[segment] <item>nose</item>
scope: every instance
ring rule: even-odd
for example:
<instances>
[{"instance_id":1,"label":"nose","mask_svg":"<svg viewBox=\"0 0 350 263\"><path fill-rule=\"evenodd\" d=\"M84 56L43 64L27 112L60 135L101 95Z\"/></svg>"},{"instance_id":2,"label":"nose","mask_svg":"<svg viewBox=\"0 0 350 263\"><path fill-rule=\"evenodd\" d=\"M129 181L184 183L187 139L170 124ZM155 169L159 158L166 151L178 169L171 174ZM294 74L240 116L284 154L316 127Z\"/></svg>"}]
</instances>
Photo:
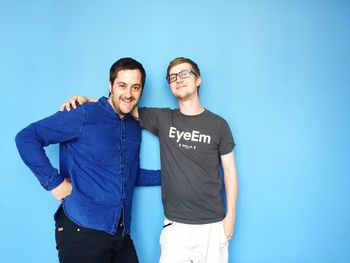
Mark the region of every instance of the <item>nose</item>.
<instances>
[{"instance_id":1,"label":"nose","mask_svg":"<svg viewBox=\"0 0 350 263\"><path fill-rule=\"evenodd\" d=\"M132 92L131 87L130 87L126 89L125 94L129 99L132 95Z\"/></svg>"},{"instance_id":2,"label":"nose","mask_svg":"<svg viewBox=\"0 0 350 263\"><path fill-rule=\"evenodd\" d=\"M177 74L176 82L178 83L183 81L183 79L178 75Z\"/></svg>"}]
</instances>

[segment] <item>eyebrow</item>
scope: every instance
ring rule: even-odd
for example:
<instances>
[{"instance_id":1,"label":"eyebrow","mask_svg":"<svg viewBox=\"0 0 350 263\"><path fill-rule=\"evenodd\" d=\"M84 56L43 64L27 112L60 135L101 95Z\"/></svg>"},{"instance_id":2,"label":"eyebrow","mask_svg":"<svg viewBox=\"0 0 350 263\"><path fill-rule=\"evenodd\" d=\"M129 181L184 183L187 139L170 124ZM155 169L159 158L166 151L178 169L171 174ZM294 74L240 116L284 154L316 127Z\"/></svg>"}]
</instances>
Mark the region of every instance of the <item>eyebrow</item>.
<instances>
[{"instance_id":1,"label":"eyebrow","mask_svg":"<svg viewBox=\"0 0 350 263\"><path fill-rule=\"evenodd\" d=\"M130 85L128 83L121 81L119 81L115 83L120 84ZM133 83L135 84L130 84L131 86L135 86L136 85L141 86L141 84L139 83Z\"/></svg>"},{"instance_id":2,"label":"eyebrow","mask_svg":"<svg viewBox=\"0 0 350 263\"><path fill-rule=\"evenodd\" d=\"M191 68L188 69L182 69L176 73L170 73L169 75L173 75L174 74L174 75L179 73L183 71L193 70L192 71L194 70Z\"/></svg>"}]
</instances>

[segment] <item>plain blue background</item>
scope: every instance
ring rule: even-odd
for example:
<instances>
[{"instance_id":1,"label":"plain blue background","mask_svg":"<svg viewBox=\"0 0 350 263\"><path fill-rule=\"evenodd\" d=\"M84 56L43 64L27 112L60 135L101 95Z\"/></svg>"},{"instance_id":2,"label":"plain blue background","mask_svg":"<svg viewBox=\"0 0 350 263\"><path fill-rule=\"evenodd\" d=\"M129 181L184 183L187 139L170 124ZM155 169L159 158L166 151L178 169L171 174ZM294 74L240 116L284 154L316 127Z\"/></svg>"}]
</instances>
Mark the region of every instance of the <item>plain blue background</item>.
<instances>
[{"instance_id":1,"label":"plain blue background","mask_svg":"<svg viewBox=\"0 0 350 263\"><path fill-rule=\"evenodd\" d=\"M168 62L178 56L190 57L200 65L203 81L200 97L205 107L221 115L228 121L237 142L235 151L239 180L239 196L237 210L236 233L230 244L230 262L240 263L283 262L350 262L350 156L349 152L350 142L350 1L276 1L231 1L227 0L205 1L186 0L170 1L103 1L48 1L0 1L0 34L1 139L0 158L1 163L0 220L0 262L57 263L52 216L58 204L50 194L43 189L20 159L14 144L15 134L26 125L54 113L65 100L77 94L99 97L108 94L108 71L111 64L120 57L131 56L142 62L148 74L141 106L176 107L176 101L172 96L165 80L165 73ZM159 187L135 189L132 230L141 263L155 263L159 257L159 236L162 226L163 214ZM143 132L141 158L143 167L154 169L160 166L158 140L147 132ZM46 153L57 166L57 146L49 146Z\"/></svg>"}]
</instances>

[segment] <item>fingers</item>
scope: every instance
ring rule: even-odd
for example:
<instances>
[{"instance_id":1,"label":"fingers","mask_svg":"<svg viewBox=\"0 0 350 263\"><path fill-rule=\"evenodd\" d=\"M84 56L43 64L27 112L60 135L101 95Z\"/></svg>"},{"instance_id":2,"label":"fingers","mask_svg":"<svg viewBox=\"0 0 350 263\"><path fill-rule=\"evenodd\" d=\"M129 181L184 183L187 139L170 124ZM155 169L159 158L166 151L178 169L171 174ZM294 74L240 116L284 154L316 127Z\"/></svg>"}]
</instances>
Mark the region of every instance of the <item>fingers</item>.
<instances>
[{"instance_id":1,"label":"fingers","mask_svg":"<svg viewBox=\"0 0 350 263\"><path fill-rule=\"evenodd\" d=\"M77 102L80 106L81 105L89 101L84 97L80 96L72 96L69 101L66 102L60 106L60 111L64 111L65 110L70 111L72 106L73 109L75 109L77 108Z\"/></svg>"},{"instance_id":2,"label":"fingers","mask_svg":"<svg viewBox=\"0 0 350 263\"><path fill-rule=\"evenodd\" d=\"M71 107L71 103L70 102L66 102L65 107L67 111L70 111Z\"/></svg>"},{"instance_id":3,"label":"fingers","mask_svg":"<svg viewBox=\"0 0 350 263\"><path fill-rule=\"evenodd\" d=\"M77 96L77 100L76 101L81 105L85 103L86 101L86 99L85 98L81 96Z\"/></svg>"},{"instance_id":4,"label":"fingers","mask_svg":"<svg viewBox=\"0 0 350 263\"><path fill-rule=\"evenodd\" d=\"M232 233L233 235L232 231L228 231L230 232L226 233L226 236L227 240L231 240L232 238Z\"/></svg>"},{"instance_id":5,"label":"fingers","mask_svg":"<svg viewBox=\"0 0 350 263\"><path fill-rule=\"evenodd\" d=\"M67 103L62 104L60 108L60 111L64 112L63 111L65 110L70 111L71 107L70 109L71 105L70 102L65 102Z\"/></svg>"},{"instance_id":6,"label":"fingers","mask_svg":"<svg viewBox=\"0 0 350 263\"><path fill-rule=\"evenodd\" d=\"M67 103L63 103L60 107L60 111L62 112L66 110L69 111L70 111L70 102L65 102Z\"/></svg>"},{"instance_id":7,"label":"fingers","mask_svg":"<svg viewBox=\"0 0 350 263\"><path fill-rule=\"evenodd\" d=\"M78 101L78 96L73 96L69 102L74 109L76 109L77 105L76 104L77 99Z\"/></svg>"},{"instance_id":8,"label":"fingers","mask_svg":"<svg viewBox=\"0 0 350 263\"><path fill-rule=\"evenodd\" d=\"M62 112L64 111L65 107L65 103L61 105L59 110Z\"/></svg>"},{"instance_id":9,"label":"fingers","mask_svg":"<svg viewBox=\"0 0 350 263\"><path fill-rule=\"evenodd\" d=\"M52 195L59 201L61 201L66 197L71 194L72 190L72 186L69 179L65 178L61 184L55 188L51 190Z\"/></svg>"},{"instance_id":10,"label":"fingers","mask_svg":"<svg viewBox=\"0 0 350 263\"><path fill-rule=\"evenodd\" d=\"M233 228L232 228L228 226L229 227L225 227L224 230L227 240L230 241L232 239L233 233L234 232Z\"/></svg>"}]
</instances>

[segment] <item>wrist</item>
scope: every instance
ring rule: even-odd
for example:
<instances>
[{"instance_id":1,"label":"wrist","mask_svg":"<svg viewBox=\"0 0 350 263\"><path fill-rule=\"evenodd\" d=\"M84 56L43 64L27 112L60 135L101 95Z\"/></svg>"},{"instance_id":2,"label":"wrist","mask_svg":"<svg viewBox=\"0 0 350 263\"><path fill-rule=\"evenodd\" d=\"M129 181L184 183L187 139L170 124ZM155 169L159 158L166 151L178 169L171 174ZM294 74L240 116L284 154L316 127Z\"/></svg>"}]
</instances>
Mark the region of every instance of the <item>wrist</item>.
<instances>
[{"instance_id":1,"label":"wrist","mask_svg":"<svg viewBox=\"0 0 350 263\"><path fill-rule=\"evenodd\" d=\"M226 217L233 219L235 216L235 210L227 210L226 215Z\"/></svg>"}]
</instances>

